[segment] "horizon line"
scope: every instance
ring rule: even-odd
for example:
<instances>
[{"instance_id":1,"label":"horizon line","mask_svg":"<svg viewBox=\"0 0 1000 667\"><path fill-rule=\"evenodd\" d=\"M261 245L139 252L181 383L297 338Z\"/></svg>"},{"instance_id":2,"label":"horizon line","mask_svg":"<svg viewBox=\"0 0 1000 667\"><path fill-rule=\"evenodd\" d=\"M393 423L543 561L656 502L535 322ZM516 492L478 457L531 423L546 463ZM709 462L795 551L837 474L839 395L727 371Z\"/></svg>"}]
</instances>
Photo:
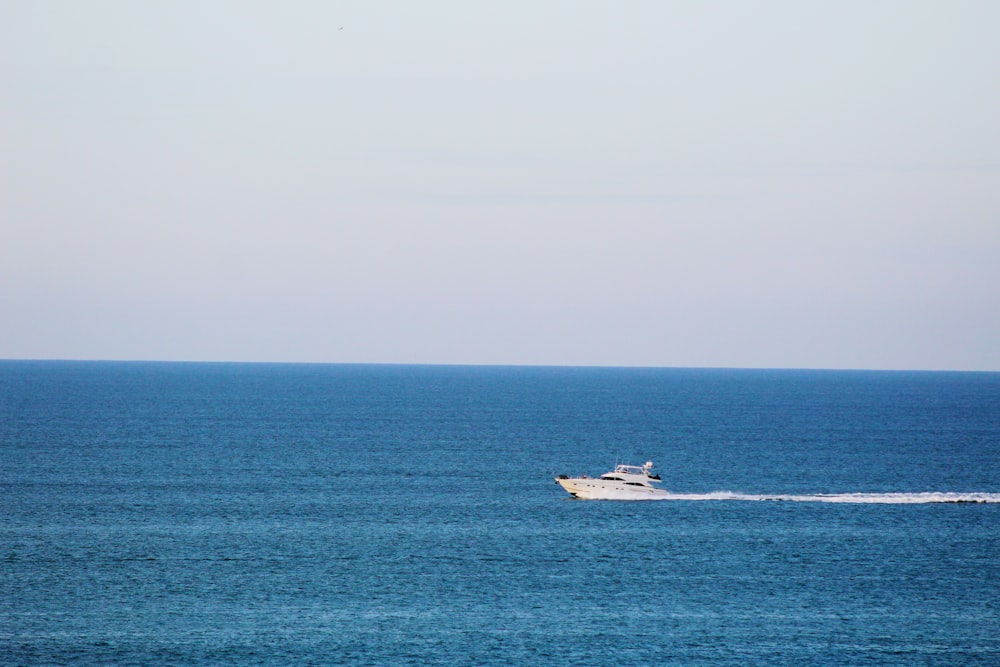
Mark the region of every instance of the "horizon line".
<instances>
[{"instance_id":1,"label":"horizon line","mask_svg":"<svg viewBox=\"0 0 1000 667\"><path fill-rule=\"evenodd\" d=\"M997 369L912 368L890 367L868 367L778 366L706 365L656 365L589 363L512 363L490 362L404 362L366 361L308 361L242 360L168 359L58 358L12 358L0 357L0 363L108 363L131 364L245 365L356 366L470 368L605 369L638 370L715 370L840 372L951 373L1000 373Z\"/></svg>"}]
</instances>

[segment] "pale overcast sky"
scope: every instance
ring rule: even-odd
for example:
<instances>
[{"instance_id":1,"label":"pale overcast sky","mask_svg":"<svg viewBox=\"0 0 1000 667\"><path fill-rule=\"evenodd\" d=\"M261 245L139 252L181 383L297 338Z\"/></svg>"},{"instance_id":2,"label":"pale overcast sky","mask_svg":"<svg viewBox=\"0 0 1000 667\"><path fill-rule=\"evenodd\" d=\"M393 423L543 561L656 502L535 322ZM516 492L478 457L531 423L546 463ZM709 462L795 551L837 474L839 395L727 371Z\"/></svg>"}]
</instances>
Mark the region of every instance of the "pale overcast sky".
<instances>
[{"instance_id":1,"label":"pale overcast sky","mask_svg":"<svg viewBox=\"0 0 1000 667\"><path fill-rule=\"evenodd\" d=\"M32 358L942 369L1000 370L1000 5L996 0L733 1L603 0L408 1L258 0L12 0L0 4L0 358Z\"/></svg>"}]
</instances>

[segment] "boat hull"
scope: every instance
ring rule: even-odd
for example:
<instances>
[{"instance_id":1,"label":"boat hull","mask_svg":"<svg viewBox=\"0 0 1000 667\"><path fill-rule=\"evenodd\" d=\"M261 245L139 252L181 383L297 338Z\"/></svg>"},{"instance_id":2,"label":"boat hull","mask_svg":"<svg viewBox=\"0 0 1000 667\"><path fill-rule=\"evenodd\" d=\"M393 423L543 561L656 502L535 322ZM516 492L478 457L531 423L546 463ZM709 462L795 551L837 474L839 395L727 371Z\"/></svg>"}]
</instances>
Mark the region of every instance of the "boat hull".
<instances>
[{"instance_id":1,"label":"boat hull","mask_svg":"<svg viewBox=\"0 0 1000 667\"><path fill-rule=\"evenodd\" d=\"M556 482L565 490L576 498L590 500L652 500L665 498L670 495L668 491L648 486L628 485L622 482L613 481L596 478L557 478Z\"/></svg>"}]
</instances>

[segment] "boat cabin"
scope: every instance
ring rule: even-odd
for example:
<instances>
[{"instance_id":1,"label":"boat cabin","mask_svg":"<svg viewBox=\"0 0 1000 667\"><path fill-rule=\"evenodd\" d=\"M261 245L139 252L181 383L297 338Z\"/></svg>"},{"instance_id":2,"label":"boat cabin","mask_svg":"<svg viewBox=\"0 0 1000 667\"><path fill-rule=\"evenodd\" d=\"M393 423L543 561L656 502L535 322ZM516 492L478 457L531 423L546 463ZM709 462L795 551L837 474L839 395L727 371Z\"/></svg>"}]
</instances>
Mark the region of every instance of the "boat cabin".
<instances>
[{"instance_id":1,"label":"boat cabin","mask_svg":"<svg viewBox=\"0 0 1000 667\"><path fill-rule=\"evenodd\" d=\"M622 464L616 465L614 472L602 474L601 479L616 481L628 481L619 475L627 475L656 480L660 479L659 475L654 475L651 471L653 466L652 462L647 462L643 467Z\"/></svg>"}]
</instances>

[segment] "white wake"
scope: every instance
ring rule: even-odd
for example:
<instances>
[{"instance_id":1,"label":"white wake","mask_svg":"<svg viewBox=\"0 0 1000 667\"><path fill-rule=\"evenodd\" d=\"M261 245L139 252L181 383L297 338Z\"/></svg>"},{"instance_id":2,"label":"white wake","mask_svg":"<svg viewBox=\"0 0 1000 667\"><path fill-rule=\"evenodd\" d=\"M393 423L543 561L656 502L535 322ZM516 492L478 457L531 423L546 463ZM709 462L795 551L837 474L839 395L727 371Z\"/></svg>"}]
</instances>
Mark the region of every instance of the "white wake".
<instances>
[{"instance_id":1,"label":"white wake","mask_svg":"<svg viewBox=\"0 0 1000 667\"><path fill-rule=\"evenodd\" d=\"M1000 493L967 493L945 492L895 493L851 493L829 494L751 494L721 491L702 494L680 493L669 493L646 498L651 500L686 501L773 501L869 504L917 504L940 503L1000 503Z\"/></svg>"}]
</instances>

